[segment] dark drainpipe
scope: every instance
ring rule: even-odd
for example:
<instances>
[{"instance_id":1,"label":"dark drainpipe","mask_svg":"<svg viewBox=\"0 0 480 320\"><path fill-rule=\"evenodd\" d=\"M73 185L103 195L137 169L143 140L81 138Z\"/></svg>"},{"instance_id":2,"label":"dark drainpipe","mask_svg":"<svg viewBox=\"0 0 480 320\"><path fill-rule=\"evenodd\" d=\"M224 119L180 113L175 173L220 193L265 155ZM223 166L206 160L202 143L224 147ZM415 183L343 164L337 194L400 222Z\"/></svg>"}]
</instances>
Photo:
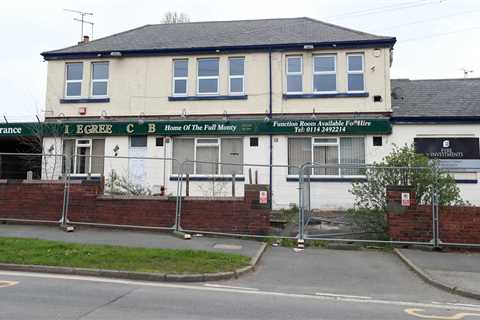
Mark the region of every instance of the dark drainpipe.
<instances>
[{"instance_id":1,"label":"dark drainpipe","mask_svg":"<svg viewBox=\"0 0 480 320\"><path fill-rule=\"evenodd\" d=\"M269 171L269 194L268 194L270 202L270 208L272 208L272 198L273 176L273 167L272 169L273 161L273 137L271 133L269 136L269 160L270 164ZM271 122L272 118L272 49L270 46L269 51L269 112L268 116Z\"/></svg>"}]
</instances>

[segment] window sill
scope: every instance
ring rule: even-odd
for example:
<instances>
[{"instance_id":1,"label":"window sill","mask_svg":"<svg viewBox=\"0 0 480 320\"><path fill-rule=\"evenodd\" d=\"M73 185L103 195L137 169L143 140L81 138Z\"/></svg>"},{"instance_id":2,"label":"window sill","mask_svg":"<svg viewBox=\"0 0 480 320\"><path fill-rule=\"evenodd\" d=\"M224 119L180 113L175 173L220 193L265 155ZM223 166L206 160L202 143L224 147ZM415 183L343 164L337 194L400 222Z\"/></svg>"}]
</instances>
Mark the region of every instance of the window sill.
<instances>
[{"instance_id":1,"label":"window sill","mask_svg":"<svg viewBox=\"0 0 480 320\"><path fill-rule=\"evenodd\" d=\"M66 98L60 99L60 103L63 104L85 103L108 103L110 102L110 98L106 97L104 98Z\"/></svg>"},{"instance_id":2,"label":"window sill","mask_svg":"<svg viewBox=\"0 0 480 320\"><path fill-rule=\"evenodd\" d=\"M310 179L311 182L363 182L368 180L364 177L353 177L355 176L347 177L349 176L343 177L339 177L341 176L335 177L329 177L311 176ZM297 182L299 181L299 177L295 175L288 175L286 179L287 182Z\"/></svg>"},{"instance_id":3,"label":"window sill","mask_svg":"<svg viewBox=\"0 0 480 320\"><path fill-rule=\"evenodd\" d=\"M248 99L248 95L208 95L202 96L198 95L196 96L169 96L168 99L170 101L192 101L211 100L244 100Z\"/></svg>"},{"instance_id":4,"label":"window sill","mask_svg":"<svg viewBox=\"0 0 480 320\"><path fill-rule=\"evenodd\" d=\"M477 184L478 182L478 180L474 179L457 179L455 180L456 184Z\"/></svg>"},{"instance_id":5,"label":"window sill","mask_svg":"<svg viewBox=\"0 0 480 320\"><path fill-rule=\"evenodd\" d=\"M290 93L283 94L283 98L286 99L311 99L332 98L337 98L358 97L368 97L370 93L366 92L358 92L352 93L347 92L343 93L314 93L288 94Z\"/></svg>"},{"instance_id":6,"label":"window sill","mask_svg":"<svg viewBox=\"0 0 480 320\"><path fill-rule=\"evenodd\" d=\"M220 181L218 182L232 181L233 177L230 175L213 175L215 176L209 175L190 175L189 178L190 181ZM179 178L183 181L187 180L185 175L184 175L180 177L177 175L170 175L169 180L172 181L177 181L180 179ZM237 175L239 176L235 176L235 181L239 181L240 182L245 181L245 179L244 175Z\"/></svg>"}]
</instances>

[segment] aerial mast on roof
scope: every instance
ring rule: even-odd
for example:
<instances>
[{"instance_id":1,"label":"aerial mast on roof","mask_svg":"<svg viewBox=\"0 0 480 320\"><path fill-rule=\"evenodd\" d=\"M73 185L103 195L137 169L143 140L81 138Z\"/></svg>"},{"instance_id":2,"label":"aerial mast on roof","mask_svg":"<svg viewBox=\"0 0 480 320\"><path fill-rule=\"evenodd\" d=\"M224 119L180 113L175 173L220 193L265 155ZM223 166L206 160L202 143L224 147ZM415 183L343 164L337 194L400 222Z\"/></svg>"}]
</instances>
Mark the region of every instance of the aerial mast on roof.
<instances>
[{"instance_id":1,"label":"aerial mast on roof","mask_svg":"<svg viewBox=\"0 0 480 320\"><path fill-rule=\"evenodd\" d=\"M472 70L464 68L459 69L462 70L464 75L464 78L468 78L468 76L469 74L474 72L474 70Z\"/></svg>"},{"instance_id":2,"label":"aerial mast on roof","mask_svg":"<svg viewBox=\"0 0 480 320\"><path fill-rule=\"evenodd\" d=\"M93 13L76 10L68 9L64 9L64 11L75 13L79 15L80 17L80 19L76 18L72 19L79 22L81 22L81 36L80 40L83 41L84 31L84 24L90 24L91 28L91 37L93 40L93 31L94 23L90 21L85 20L85 16L93 16Z\"/></svg>"}]
</instances>

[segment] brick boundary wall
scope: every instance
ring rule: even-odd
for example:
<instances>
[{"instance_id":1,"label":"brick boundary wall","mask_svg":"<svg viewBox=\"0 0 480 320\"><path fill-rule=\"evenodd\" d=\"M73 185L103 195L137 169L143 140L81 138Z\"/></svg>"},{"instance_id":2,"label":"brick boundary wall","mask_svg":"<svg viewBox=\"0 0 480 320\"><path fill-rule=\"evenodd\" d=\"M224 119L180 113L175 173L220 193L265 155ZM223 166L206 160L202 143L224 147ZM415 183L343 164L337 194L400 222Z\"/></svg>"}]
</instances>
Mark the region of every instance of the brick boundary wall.
<instances>
[{"instance_id":1,"label":"brick boundary wall","mask_svg":"<svg viewBox=\"0 0 480 320\"><path fill-rule=\"evenodd\" d=\"M391 240L402 241L430 242L433 237L432 205L417 205L415 201L415 193L408 187L402 186L400 187L389 187L387 191L388 207L388 232ZM480 244L480 207L458 206L439 207L439 237L442 242L470 244ZM401 206L401 192L410 192L411 205L406 207Z\"/></svg>"},{"instance_id":2,"label":"brick boundary wall","mask_svg":"<svg viewBox=\"0 0 480 320\"><path fill-rule=\"evenodd\" d=\"M143 197L123 196L109 196L103 195L103 183L99 181L72 181L70 188L68 218L73 224L77 222L124 225L148 227L173 227L175 222L176 202L175 197L147 196ZM270 212L269 205L259 205L259 191L268 189L267 185L245 185L245 197L215 199L191 197L183 197L182 205L181 228L202 231L254 234L266 234L270 227ZM60 221L63 204L64 183L60 181L50 181L0 180L0 219L20 219L50 221Z\"/></svg>"}]
</instances>

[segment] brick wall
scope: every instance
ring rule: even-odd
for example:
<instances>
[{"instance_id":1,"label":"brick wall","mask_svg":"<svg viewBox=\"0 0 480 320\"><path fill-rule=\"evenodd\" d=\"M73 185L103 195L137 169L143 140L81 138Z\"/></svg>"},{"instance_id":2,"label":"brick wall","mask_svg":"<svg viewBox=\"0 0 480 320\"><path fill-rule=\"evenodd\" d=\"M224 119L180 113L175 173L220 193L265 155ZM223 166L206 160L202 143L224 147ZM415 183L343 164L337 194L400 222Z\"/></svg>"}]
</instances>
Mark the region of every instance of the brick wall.
<instances>
[{"instance_id":1,"label":"brick wall","mask_svg":"<svg viewBox=\"0 0 480 320\"><path fill-rule=\"evenodd\" d=\"M415 201L412 201L410 206L401 206L401 192L410 192L410 199L415 199L415 193L410 190L409 187L398 187L387 190L388 206L388 219L389 235L391 240L400 241L409 241L428 242L432 240L433 234L432 205L417 205ZM442 242L459 243L469 243L480 244L480 207L467 207L451 206L451 207L439 207L439 237Z\"/></svg>"},{"instance_id":2,"label":"brick wall","mask_svg":"<svg viewBox=\"0 0 480 320\"><path fill-rule=\"evenodd\" d=\"M102 182L88 181L72 181L70 188L68 218L72 223L79 222L154 227L171 227L175 224L176 198L158 197L103 196ZM202 231L230 232L256 234L265 234L269 228L269 205L259 205L259 190L268 190L268 186L262 185L245 185L245 196L241 198L227 198L220 200L216 200L201 198L184 198L182 202L182 209L181 228ZM61 217L63 202L64 183L57 181L5 181L0 181L0 218L58 221Z\"/></svg>"}]
</instances>

